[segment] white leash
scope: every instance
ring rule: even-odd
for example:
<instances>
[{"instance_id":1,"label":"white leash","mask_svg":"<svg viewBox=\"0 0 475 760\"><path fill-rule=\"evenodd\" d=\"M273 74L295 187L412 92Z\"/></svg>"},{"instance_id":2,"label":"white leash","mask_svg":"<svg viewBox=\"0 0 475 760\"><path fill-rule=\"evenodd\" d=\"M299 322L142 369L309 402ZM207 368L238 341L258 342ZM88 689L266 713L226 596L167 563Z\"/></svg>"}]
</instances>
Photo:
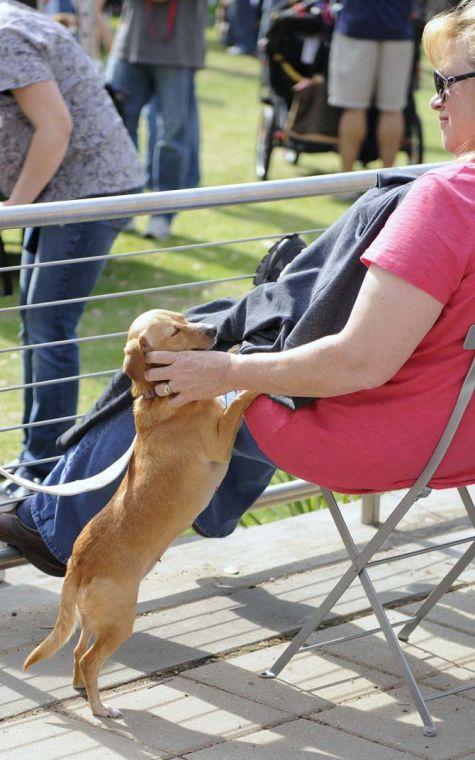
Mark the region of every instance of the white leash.
<instances>
[{"instance_id":1,"label":"white leash","mask_svg":"<svg viewBox=\"0 0 475 760\"><path fill-rule=\"evenodd\" d=\"M86 492L98 490L114 481L125 469L132 455L134 448L137 436L135 436L129 448L122 456L101 472L88 478L50 486L37 484L26 479L18 476L0 467L0 474L9 479L18 485L23 486L32 491L60 496L68 495L77 495Z\"/></svg>"}]
</instances>

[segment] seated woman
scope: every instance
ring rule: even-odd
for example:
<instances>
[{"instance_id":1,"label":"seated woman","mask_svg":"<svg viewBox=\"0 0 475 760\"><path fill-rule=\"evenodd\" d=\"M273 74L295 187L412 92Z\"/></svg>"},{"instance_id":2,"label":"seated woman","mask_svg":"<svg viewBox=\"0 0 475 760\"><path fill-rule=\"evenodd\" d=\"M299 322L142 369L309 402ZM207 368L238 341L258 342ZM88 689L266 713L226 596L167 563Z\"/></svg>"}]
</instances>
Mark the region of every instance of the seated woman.
<instances>
[{"instance_id":1,"label":"seated woman","mask_svg":"<svg viewBox=\"0 0 475 760\"><path fill-rule=\"evenodd\" d=\"M238 436L228 473L208 508L195 521L197 532L219 537L232 531L241 515L266 487L276 466L296 475L341 492L357 493L389 490L410 485L423 468L443 430L472 357L461 349L469 326L475 322L475 8L475 0L471 0L433 19L426 28L423 39L429 59L442 70L435 73L436 92L430 105L438 115L444 147L458 159L417 179L385 226L361 257L368 270L346 325L341 331L280 353L230 354L218 352L149 353L148 362L165 366L148 370L148 379L156 382L157 395L172 395L176 405L246 387L262 394L250 407ZM18 547L37 567L60 576L81 527L106 504L118 482L100 491L62 499L38 493L0 516L0 539ZM128 407L90 430L59 462L47 482L83 478L105 467L128 447L134 433L131 411ZM473 483L475 403L471 404L442 465L430 483L435 488ZM314 402L294 411L278 404L266 394L314 397Z\"/></svg>"}]
</instances>

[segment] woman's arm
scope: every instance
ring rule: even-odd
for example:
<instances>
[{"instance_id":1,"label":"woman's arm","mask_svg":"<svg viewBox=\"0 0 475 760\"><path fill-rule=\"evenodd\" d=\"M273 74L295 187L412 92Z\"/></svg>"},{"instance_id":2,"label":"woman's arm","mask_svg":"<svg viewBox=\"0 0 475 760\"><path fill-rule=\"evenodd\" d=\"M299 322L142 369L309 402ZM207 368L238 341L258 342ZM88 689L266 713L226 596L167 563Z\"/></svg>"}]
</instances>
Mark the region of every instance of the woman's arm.
<instances>
[{"instance_id":1,"label":"woman's arm","mask_svg":"<svg viewBox=\"0 0 475 760\"><path fill-rule=\"evenodd\" d=\"M379 266L371 264L347 324L339 334L325 337L303 346L280 353L258 353L250 355L239 355L216 352L150 352L147 356L148 363L168 365L148 370L147 379L157 382L156 390L159 395L164 395L164 383L168 382L174 394L173 403L180 405L193 400L212 397L233 389L247 389L259 392L294 396L327 397L340 395L380 386L389 380L407 360L438 318L444 305L429 294Z\"/></svg>"},{"instance_id":2,"label":"woman's arm","mask_svg":"<svg viewBox=\"0 0 475 760\"><path fill-rule=\"evenodd\" d=\"M12 90L12 94L21 110L33 126L34 130L22 169L9 199L5 201L5 205L29 204L35 200L57 171L65 155L73 127L71 115L67 106L55 81L51 80L36 83Z\"/></svg>"}]
</instances>

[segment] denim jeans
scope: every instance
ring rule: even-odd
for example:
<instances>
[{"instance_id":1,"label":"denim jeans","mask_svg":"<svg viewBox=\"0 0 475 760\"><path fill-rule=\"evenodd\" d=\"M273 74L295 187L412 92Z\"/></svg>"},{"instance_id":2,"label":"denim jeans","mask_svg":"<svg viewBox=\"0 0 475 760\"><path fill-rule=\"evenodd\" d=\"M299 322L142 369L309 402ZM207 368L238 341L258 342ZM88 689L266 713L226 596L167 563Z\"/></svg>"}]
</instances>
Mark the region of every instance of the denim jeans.
<instances>
[{"instance_id":1,"label":"denim jeans","mask_svg":"<svg viewBox=\"0 0 475 760\"><path fill-rule=\"evenodd\" d=\"M108 253L122 224L123 220L82 223L26 229L22 264L50 262L99 255ZM64 264L38 268L22 269L20 277L20 304L30 306L45 302L85 297L91 293L104 266L104 259L75 265ZM21 312L21 342L25 345L75 339L78 322L84 309L84 303L69 303L62 305L27 309ZM27 424L74 415L77 409L78 381L25 388L23 423ZM31 349L23 352L24 380L25 384L78 375L79 371L78 345L72 344ZM51 469L50 463L28 467L30 461L54 456L56 452L55 440L72 422L58 422L51 424L25 428L20 459L28 469L27 475L43 478Z\"/></svg>"},{"instance_id":2,"label":"denim jeans","mask_svg":"<svg viewBox=\"0 0 475 760\"><path fill-rule=\"evenodd\" d=\"M138 144L137 130L141 111L152 99L161 121L151 163L151 188L156 191L175 190L191 186L187 184L190 170L190 150L196 150L199 140L198 118L194 86L194 78L195 70L189 67L150 64L130 63L124 59L110 59L105 79L115 88L124 94L123 109L124 122L135 144ZM194 160L193 183L196 179L197 156ZM166 220L171 221L173 214L164 214Z\"/></svg>"},{"instance_id":3,"label":"denim jeans","mask_svg":"<svg viewBox=\"0 0 475 760\"><path fill-rule=\"evenodd\" d=\"M236 46L244 53L250 55L255 55L257 46L258 20L258 11L257 4L249 2L251 0L234 0L228 7L229 26L228 37L225 44Z\"/></svg>"},{"instance_id":4,"label":"denim jeans","mask_svg":"<svg viewBox=\"0 0 475 760\"><path fill-rule=\"evenodd\" d=\"M209 536L219 537L227 535L233 531L240 517L248 509L269 483L275 468L271 461L260 451L244 421L238 433L228 473L215 494L209 506L200 514L195 523L200 533ZM107 503L119 485L122 475L113 482L100 490L69 497L38 493L28 498L25 502L42 537L49 549L61 562L66 563L71 553L74 542L82 529ZM103 470L128 449L135 433L132 409L128 408L90 429L77 444L70 448L58 462L44 483L49 485L85 478Z\"/></svg>"},{"instance_id":5,"label":"denim jeans","mask_svg":"<svg viewBox=\"0 0 475 760\"><path fill-rule=\"evenodd\" d=\"M190 92L189 117L187 127L187 146L186 167L183 188L189 188L198 187L200 183L200 170L199 157L200 137L198 109L195 91L194 72L193 73L193 80ZM147 170L148 187L152 189L157 185L157 147L160 143L162 126L157 98L154 96L147 106L146 111L148 131L147 156Z\"/></svg>"}]
</instances>

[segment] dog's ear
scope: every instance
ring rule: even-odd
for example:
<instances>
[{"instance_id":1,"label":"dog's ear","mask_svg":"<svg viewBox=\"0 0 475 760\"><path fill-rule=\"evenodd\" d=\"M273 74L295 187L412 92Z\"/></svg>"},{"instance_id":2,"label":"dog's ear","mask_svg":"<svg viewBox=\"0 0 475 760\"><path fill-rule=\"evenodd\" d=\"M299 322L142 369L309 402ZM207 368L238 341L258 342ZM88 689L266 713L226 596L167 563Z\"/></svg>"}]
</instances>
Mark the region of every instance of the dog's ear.
<instances>
[{"instance_id":1,"label":"dog's ear","mask_svg":"<svg viewBox=\"0 0 475 760\"><path fill-rule=\"evenodd\" d=\"M145 378L145 373L148 367L145 361L144 355L139 345L139 339L135 338L128 341L124 350L125 355L123 365L123 371L132 380L136 382L143 382Z\"/></svg>"}]
</instances>

